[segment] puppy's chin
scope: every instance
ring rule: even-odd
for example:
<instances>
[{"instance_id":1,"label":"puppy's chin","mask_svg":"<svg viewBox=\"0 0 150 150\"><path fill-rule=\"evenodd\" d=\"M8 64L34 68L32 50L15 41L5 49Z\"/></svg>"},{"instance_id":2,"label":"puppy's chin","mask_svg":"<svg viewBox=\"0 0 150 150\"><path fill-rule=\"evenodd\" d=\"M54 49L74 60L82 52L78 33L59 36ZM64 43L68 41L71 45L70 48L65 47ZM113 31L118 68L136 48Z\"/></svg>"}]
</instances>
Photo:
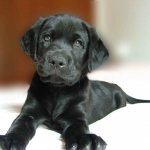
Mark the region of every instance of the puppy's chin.
<instances>
[{"instance_id":1,"label":"puppy's chin","mask_svg":"<svg viewBox=\"0 0 150 150\"><path fill-rule=\"evenodd\" d=\"M41 81L45 83L49 83L53 85L54 86L60 87L65 86L71 86L76 83L74 82L76 81L69 81L65 80L58 76L54 75L52 76L48 76L46 77L40 76Z\"/></svg>"},{"instance_id":2,"label":"puppy's chin","mask_svg":"<svg viewBox=\"0 0 150 150\"><path fill-rule=\"evenodd\" d=\"M64 82L65 81L61 78L57 76L53 75L54 76L40 76L41 80L46 83L55 83L60 84Z\"/></svg>"}]
</instances>

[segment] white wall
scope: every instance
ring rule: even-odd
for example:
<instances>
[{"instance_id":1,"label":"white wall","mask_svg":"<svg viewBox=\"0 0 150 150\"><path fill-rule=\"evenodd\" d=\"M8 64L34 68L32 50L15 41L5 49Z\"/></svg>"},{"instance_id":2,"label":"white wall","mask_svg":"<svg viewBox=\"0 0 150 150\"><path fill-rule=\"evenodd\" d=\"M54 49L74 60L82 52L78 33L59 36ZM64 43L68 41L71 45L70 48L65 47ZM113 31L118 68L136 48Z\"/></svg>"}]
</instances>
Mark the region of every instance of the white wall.
<instances>
[{"instance_id":1,"label":"white wall","mask_svg":"<svg viewBox=\"0 0 150 150\"><path fill-rule=\"evenodd\" d=\"M115 59L125 61L150 61L150 0L95 0L95 24L98 31L99 31L102 38L106 44L109 48L113 59Z\"/></svg>"}]
</instances>

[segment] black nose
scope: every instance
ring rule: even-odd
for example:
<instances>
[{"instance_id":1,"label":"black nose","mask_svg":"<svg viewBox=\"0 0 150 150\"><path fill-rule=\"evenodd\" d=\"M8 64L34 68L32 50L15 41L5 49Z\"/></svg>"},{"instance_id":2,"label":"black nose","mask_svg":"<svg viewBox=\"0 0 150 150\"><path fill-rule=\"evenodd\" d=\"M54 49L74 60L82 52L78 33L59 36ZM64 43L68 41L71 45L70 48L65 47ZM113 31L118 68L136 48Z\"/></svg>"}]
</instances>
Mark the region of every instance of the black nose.
<instances>
[{"instance_id":1,"label":"black nose","mask_svg":"<svg viewBox=\"0 0 150 150\"><path fill-rule=\"evenodd\" d=\"M49 59L49 63L54 66L58 68L63 68L67 66L67 60L66 62L65 58L61 57L53 57Z\"/></svg>"}]
</instances>

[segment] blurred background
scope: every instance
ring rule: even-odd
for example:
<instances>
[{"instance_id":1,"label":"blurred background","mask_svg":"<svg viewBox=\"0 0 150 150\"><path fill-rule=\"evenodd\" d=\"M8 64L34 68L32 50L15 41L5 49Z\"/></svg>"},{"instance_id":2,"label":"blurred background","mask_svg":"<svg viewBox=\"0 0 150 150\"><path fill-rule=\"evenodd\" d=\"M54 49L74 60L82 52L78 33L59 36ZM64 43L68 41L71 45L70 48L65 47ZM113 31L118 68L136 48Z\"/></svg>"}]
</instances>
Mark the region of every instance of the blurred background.
<instances>
[{"instance_id":1,"label":"blurred background","mask_svg":"<svg viewBox=\"0 0 150 150\"><path fill-rule=\"evenodd\" d=\"M138 61L142 62L144 61L145 62L150 61L150 0L132 0L134 1L128 0L95 0L94 19L96 27L101 34L102 34L105 41L111 51L111 56L115 59L126 62L131 61L138 62Z\"/></svg>"},{"instance_id":2,"label":"blurred background","mask_svg":"<svg viewBox=\"0 0 150 150\"><path fill-rule=\"evenodd\" d=\"M150 0L135 0L133 1L127 0L72 0L12 0L14 1L8 0L0 0L0 84L19 83L25 83L30 82L32 75L34 71L34 66L30 58L25 55L20 46L20 39L23 34L31 25L35 21L41 16L45 16L52 15L56 13L70 13L78 16L82 18L91 24L96 28L105 44L108 48L110 52L110 56L109 63L113 64L114 63L143 62L150 62Z\"/></svg>"}]
</instances>

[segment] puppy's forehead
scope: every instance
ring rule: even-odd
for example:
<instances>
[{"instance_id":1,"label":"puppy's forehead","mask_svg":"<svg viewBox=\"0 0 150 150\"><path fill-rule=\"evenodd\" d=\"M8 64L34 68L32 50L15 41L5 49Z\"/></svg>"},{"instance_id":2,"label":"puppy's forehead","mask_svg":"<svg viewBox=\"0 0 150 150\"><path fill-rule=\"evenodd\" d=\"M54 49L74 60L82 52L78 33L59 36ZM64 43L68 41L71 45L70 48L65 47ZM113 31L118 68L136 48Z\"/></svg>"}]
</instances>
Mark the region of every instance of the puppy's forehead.
<instances>
[{"instance_id":1,"label":"puppy's forehead","mask_svg":"<svg viewBox=\"0 0 150 150\"><path fill-rule=\"evenodd\" d=\"M87 32L83 25L83 21L80 19L75 17L69 16L65 15L67 16L56 16L47 20L47 21L43 27L43 29L48 30L55 30L60 33L69 33L82 32L83 34L87 34Z\"/></svg>"}]
</instances>

